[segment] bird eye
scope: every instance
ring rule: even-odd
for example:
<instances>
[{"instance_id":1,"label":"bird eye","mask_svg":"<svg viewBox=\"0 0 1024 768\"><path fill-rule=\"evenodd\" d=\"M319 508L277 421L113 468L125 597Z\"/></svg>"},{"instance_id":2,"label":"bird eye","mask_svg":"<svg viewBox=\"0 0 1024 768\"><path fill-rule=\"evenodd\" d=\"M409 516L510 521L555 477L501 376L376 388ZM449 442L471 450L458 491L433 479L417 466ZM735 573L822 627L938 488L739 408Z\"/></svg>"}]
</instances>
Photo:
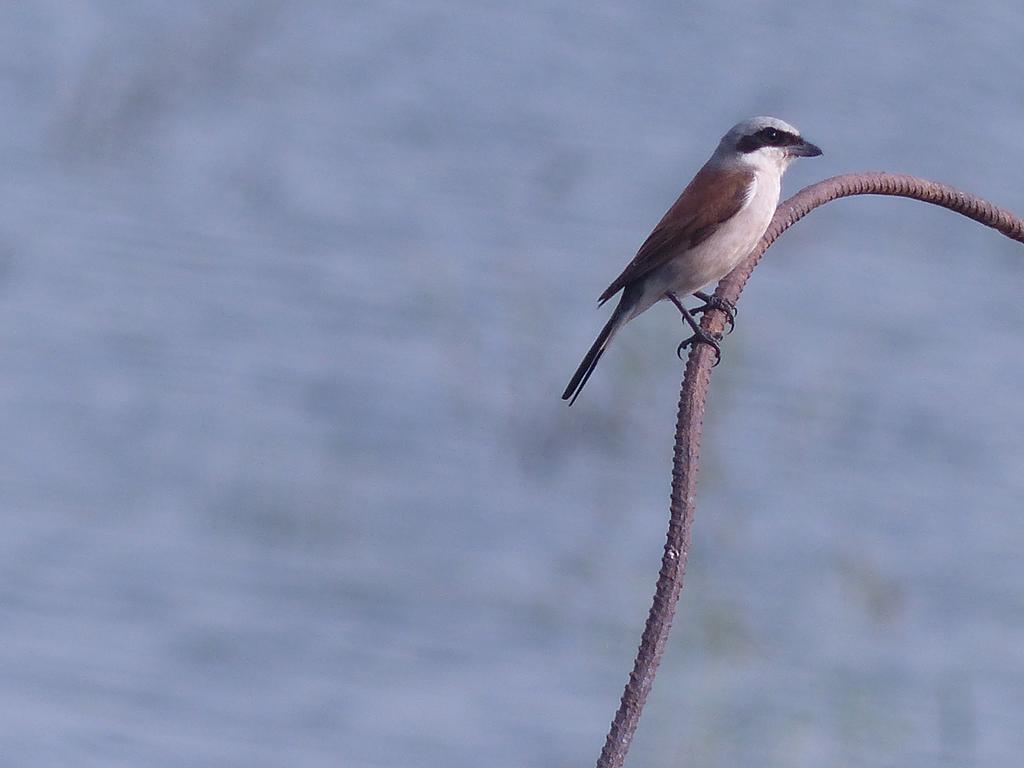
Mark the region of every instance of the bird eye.
<instances>
[{"instance_id":1,"label":"bird eye","mask_svg":"<svg viewBox=\"0 0 1024 768\"><path fill-rule=\"evenodd\" d=\"M794 142L794 136L788 132L771 127L763 127L755 132L744 136L737 144L737 149L745 153L752 152L764 147L784 147Z\"/></svg>"}]
</instances>

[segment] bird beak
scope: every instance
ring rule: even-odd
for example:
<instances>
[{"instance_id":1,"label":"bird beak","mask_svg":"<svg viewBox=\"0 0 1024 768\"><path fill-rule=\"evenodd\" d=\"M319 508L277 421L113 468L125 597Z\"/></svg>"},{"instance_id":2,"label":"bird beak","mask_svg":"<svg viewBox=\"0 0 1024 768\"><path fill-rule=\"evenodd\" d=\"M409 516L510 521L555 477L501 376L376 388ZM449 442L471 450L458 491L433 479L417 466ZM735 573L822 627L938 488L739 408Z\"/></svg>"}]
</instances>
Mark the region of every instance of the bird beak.
<instances>
[{"instance_id":1,"label":"bird beak","mask_svg":"<svg viewBox=\"0 0 1024 768\"><path fill-rule=\"evenodd\" d=\"M800 157L815 157L823 154L821 149L817 146L801 138L800 143L788 147L788 153L793 156Z\"/></svg>"}]
</instances>

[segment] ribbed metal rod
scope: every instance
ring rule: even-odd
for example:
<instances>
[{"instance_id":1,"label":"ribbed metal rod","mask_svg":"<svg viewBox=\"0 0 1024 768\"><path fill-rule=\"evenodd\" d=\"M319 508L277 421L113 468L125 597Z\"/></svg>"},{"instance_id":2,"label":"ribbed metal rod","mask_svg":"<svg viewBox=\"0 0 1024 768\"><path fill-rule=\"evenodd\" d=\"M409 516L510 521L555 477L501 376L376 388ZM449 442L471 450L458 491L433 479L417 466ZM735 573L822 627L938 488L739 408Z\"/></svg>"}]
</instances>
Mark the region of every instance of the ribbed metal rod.
<instances>
[{"instance_id":1,"label":"ribbed metal rod","mask_svg":"<svg viewBox=\"0 0 1024 768\"><path fill-rule=\"evenodd\" d=\"M706 344L692 346L681 387L675 438L669 525L656 589L633 668L598 762L598 768L622 768L666 645L684 579L694 513L700 442L714 354ZM1024 243L1024 220L1008 211L954 187L908 175L877 172L843 174L808 186L780 204L766 233L748 259L720 282L715 294L736 304L746 283L764 253L781 234L815 208L839 198L867 194L905 197L944 207L994 229L1012 239ZM717 309L705 313L701 324L708 331L723 331L726 315Z\"/></svg>"}]
</instances>

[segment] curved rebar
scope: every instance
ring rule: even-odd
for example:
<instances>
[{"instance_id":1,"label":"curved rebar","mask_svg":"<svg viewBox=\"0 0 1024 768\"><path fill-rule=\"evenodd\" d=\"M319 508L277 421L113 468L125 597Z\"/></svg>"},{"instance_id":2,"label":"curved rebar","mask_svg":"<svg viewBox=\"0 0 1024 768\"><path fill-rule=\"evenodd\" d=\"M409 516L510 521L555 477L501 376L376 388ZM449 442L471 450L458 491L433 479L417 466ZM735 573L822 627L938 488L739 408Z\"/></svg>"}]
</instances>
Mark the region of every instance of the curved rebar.
<instances>
[{"instance_id":1,"label":"curved rebar","mask_svg":"<svg viewBox=\"0 0 1024 768\"><path fill-rule=\"evenodd\" d=\"M598 768L622 768L665 648L683 583L694 512L700 441L714 354L708 345L698 344L691 349L681 387L674 450L669 527L656 590L630 677L597 764ZM735 303L762 255L783 232L818 206L839 198L864 194L900 196L938 205L982 223L1017 241L1024 243L1024 219L977 197L947 185L907 175L876 172L839 175L806 187L780 204L765 235L748 259L720 282L714 295ZM726 315L718 309L704 313L702 327L712 332L724 330Z\"/></svg>"}]
</instances>

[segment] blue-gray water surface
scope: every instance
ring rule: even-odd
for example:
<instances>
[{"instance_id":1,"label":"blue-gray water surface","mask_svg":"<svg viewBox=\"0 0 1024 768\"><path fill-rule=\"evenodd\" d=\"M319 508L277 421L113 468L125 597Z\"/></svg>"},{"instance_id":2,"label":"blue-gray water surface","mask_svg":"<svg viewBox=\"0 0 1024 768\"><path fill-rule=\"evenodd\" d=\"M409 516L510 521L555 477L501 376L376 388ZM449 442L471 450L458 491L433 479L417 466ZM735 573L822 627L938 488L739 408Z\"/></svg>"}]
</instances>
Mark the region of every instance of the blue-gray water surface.
<instances>
[{"instance_id":1,"label":"blue-gray water surface","mask_svg":"<svg viewBox=\"0 0 1024 768\"><path fill-rule=\"evenodd\" d=\"M657 306L622 332L572 410L557 396L605 318L594 302L730 124L750 114L774 113L798 125L826 154L793 166L785 191L846 170L887 169L942 179L1024 212L1024 10L1019 3L710 3L186 2L61 0L0 7L0 431L0 763L4 766L343 766L354 768L581 766L595 760L628 672L657 573L666 519L682 328L672 306ZM631 755L632 766L1009 766L1024 752L1024 249L969 221L910 201L859 198L817 211L778 242L751 280L712 386L689 571L674 635Z\"/></svg>"}]
</instances>

